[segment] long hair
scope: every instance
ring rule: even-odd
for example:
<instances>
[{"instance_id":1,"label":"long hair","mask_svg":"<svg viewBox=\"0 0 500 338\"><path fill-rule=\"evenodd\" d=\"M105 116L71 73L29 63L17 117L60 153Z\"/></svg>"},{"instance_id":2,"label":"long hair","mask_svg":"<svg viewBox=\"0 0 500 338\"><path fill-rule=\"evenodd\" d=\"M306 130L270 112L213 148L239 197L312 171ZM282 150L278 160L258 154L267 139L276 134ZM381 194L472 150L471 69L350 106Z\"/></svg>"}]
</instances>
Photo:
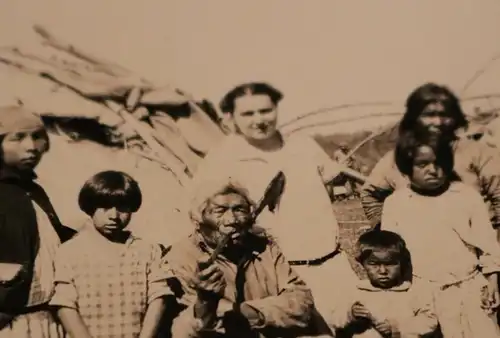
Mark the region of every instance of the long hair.
<instances>
[{"instance_id":1,"label":"long hair","mask_svg":"<svg viewBox=\"0 0 500 338\"><path fill-rule=\"evenodd\" d=\"M406 110L399 126L399 134L401 135L406 132L414 129L418 119L425 107L431 103L440 102L453 119L455 123L454 127L454 131L460 128L467 128L468 122L462 109L458 98L448 87L432 83L427 83L420 86L410 93L406 101Z\"/></svg>"}]
</instances>

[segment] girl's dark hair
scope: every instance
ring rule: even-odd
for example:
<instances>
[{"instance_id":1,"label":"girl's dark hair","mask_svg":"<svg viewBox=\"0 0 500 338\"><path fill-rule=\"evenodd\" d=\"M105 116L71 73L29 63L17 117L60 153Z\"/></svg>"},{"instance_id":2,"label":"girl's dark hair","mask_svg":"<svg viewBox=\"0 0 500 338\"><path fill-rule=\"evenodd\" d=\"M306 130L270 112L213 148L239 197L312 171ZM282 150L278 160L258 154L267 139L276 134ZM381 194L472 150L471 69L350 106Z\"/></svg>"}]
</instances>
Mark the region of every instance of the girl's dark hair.
<instances>
[{"instance_id":1,"label":"girl's dark hair","mask_svg":"<svg viewBox=\"0 0 500 338\"><path fill-rule=\"evenodd\" d=\"M356 244L357 253L356 254L356 260L361 264L372 255L373 252L377 250L390 250L395 252L400 260L403 275L406 276L411 275L411 256L406 246L406 243L401 236L393 232L384 230L371 230L361 235Z\"/></svg>"},{"instance_id":2,"label":"girl's dark hair","mask_svg":"<svg viewBox=\"0 0 500 338\"><path fill-rule=\"evenodd\" d=\"M406 101L406 110L399 126L399 133L402 134L407 131L414 130L417 120L426 106L434 102L438 102L442 103L448 113L451 115L455 122L455 130L461 128L465 128L468 126L468 122L460 104L458 97L447 87L433 83L427 83L415 89L408 97Z\"/></svg>"},{"instance_id":3,"label":"girl's dark hair","mask_svg":"<svg viewBox=\"0 0 500 338\"><path fill-rule=\"evenodd\" d=\"M407 131L400 136L396 145L395 152L395 162L398 169L402 174L411 177L413 170L415 156L419 148L423 146L427 146L433 149L436 159L436 164L443 169L446 176L450 176L453 174L454 162L454 154L452 145L444 140L435 144L421 140L411 131Z\"/></svg>"},{"instance_id":4,"label":"girl's dark hair","mask_svg":"<svg viewBox=\"0 0 500 338\"><path fill-rule=\"evenodd\" d=\"M259 95L263 94L269 96L273 104L275 105L281 101L283 97L283 95L279 90L267 83L263 82L251 82L249 83L245 83L237 86L231 90L224 96L219 105L222 112L227 113L233 114L235 106L235 100L240 97L250 94L255 95Z\"/></svg>"},{"instance_id":5,"label":"girl's dark hair","mask_svg":"<svg viewBox=\"0 0 500 338\"><path fill-rule=\"evenodd\" d=\"M110 208L114 207L132 212L138 211L142 203L142 194L138 184L131 176L123 172L109 170L111 171L103 171L98 173L85 182L79 193L78 201L80 209L88 215L92 216L98 208Z\"/></svg>"}]
</instances>

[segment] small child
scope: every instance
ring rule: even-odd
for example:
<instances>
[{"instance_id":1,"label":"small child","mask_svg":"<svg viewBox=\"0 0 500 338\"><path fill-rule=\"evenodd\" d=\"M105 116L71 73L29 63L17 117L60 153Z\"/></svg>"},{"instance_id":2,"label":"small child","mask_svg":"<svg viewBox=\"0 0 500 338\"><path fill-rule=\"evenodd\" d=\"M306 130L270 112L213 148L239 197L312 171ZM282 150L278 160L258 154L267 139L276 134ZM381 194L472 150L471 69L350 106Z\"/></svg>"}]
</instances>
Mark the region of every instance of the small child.
<instances>
[{"instance_id":1,"label":"small child","mask_svg":"<svg viewBox=\"0 0 500 338\"><path fill-rule=\"evenodd\" d=\"M79 205L82 211L91 217L93 226L86 226L72 239L61 246L56 256L56 281L55 292L50 304L56 307L58 315L66 331L73 337L103 338L120 337L154 337L159 327L161 317L165 307L165 297L172 294L167 284L166 270L162 266L161 251L159 246L147 243L133 236L130 232L125 230L133 214L139 210L142 202L142 196L138 183L131 177L123 172L113 171L104 171L95 175L84 184L79 195Z\"/></svg>"},{"instance_id":2,"label":"small child","mask_svg":"<svg viewBox=\"0 0 500 338\"><path fill-rule=\"evenodd\" d=\"M361 235L357 243L357 260L364 268L368 276L368 280L362 280L350 290L342 290L341 296L336 301L336 307L330 319L330 323L336 331L336 337L419 337L431 334L437 329L438 324L433 309L433 294L425 284L413 284L408 276L411 275L411 260L404 241L399 235L388 231L370 231Z\"/></svg>"},{"instance_id":3,"label":"small child","mask_svg":"<svg viewBox=\"0 0 500 338\"><path fill-rule=\"evenodd\" d=\"M431 283L436 291L436 313L445 338L462 337L500 337L494 314L499 304L497 275L500 270L500 247L496 240L496 234L491 224L487 207L479 193L473 188L462 183L453 170L454 162L452 146L446 143L432 144L419 141L411 134L406 134L399 140L396 150L396 164L401 173L408 177L410 182L408 187L397 191L388 198L383 206L382 225L383 229L394 231L404 237L412 256L414 279L421 279Z\"/></svg>"}]
</instances>

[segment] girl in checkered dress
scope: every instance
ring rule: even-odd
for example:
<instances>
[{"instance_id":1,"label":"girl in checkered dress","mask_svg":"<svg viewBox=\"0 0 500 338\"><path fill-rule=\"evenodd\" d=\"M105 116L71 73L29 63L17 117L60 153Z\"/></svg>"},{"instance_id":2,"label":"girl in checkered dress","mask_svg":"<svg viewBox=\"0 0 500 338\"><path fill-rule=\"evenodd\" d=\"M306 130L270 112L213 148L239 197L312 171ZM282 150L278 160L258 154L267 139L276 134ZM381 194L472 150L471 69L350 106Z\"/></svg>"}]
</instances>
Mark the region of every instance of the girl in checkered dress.
<instances>
[{"instance_id":1,"label":"girl in checkered dress","mask_svg":"<svg viewBox=\"0 0 500 338\"><path fill-rule=\"evenodd\" d=\"M61 246L56 257L56 279L55 293L50 303L57 308L58 315L66 331L73 337L106 338L116 337L131 338L155 337L165 305L165 297L172 294L167 283L166 269L162 267L161 249L158 245L152 244L135 237L126 229L134 213L138 211L142 202L142 195L137 182L126 173L115 171L104 171L95 175L84 184L79 195L79 203L81 210L91 217L92 222L86 226L73 239Z\"/></svg>"}]
</instances>

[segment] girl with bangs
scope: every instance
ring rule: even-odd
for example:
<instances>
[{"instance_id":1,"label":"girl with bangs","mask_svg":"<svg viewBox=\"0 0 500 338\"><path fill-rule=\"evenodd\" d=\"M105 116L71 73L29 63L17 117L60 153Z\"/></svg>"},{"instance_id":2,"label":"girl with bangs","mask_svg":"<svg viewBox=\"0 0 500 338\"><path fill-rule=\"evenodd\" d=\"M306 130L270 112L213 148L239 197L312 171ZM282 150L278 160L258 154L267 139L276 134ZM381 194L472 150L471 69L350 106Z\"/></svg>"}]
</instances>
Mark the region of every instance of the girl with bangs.
<instances>
[{"instance_id":1,"label":"girl with bangs","mask_svg":"<svg viewBox=\"0 0 500 338\"><path fill-rule=\"evenodd\" d=\"M79 205L81 210L91 217L93 226L86 227L74 238L61 246L56 257L56 279L55 293L51 301L66 331L73 337L153 337L157 334L165 305L165 298L172 294L168 285L160 246L148 243L135 237L126 229L130 222L133 214L138 211L142 203L142 194L137 182L127 174L119 171L104 171L95 175L84 184L79 195Z\"/></svg>"}]
</instances>

